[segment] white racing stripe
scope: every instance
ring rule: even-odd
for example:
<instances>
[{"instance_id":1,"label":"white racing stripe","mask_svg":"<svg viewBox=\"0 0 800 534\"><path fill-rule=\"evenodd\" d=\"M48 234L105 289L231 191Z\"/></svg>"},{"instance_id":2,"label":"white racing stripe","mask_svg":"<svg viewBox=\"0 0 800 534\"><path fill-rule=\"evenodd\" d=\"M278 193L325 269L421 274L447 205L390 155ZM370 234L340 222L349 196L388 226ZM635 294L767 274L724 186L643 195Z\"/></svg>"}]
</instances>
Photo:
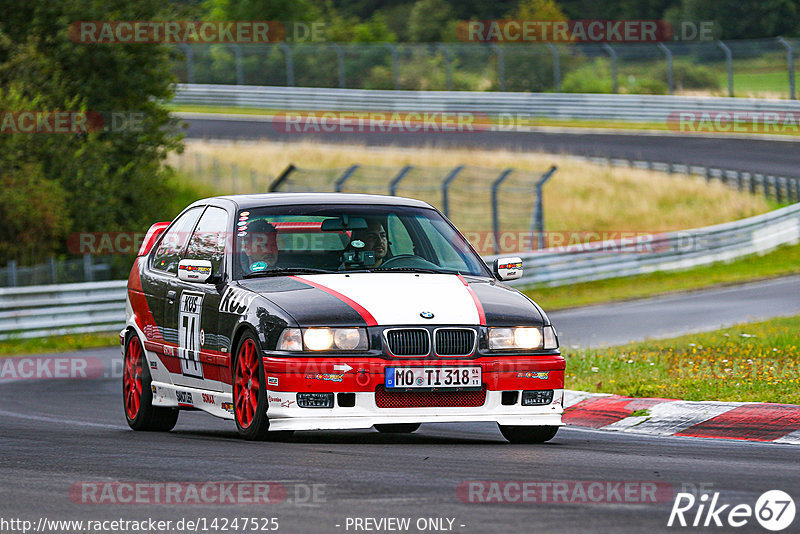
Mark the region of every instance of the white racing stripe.
<instances>
[{"instance_id":1,"label":"white racing stripe","mask_svg":"<svg viewBox=\"0 0 800 534\"><path fill-rule=\"evenodd\" d=\"M446 274L384 273L353 273L348 275L343 274L305 275L298 277L328 287L361 305L373 316L379 325L424 324L457 324L479 325L479 314L470 292L458 276ZM430 319L421 319L420 312L431 312L435 316Z\"/></svg>"}]
</instances>

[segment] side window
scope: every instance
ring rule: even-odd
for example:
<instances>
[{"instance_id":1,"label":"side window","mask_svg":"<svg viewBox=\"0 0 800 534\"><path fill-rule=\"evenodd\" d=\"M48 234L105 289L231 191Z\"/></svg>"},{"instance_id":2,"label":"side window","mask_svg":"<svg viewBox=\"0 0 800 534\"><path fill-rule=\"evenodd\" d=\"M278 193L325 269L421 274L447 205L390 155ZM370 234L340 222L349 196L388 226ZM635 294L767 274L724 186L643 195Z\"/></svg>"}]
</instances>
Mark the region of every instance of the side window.
<instances>
[{"instance_id":1,"label":"side window","mask_svg":"<svg viewBox=\"0 0 800 534\"><path fill-rule=\"evenodd\" d=\"M190 234L196 223L202 211L201 206L190 210L179 217L163 237L160 242L153 256L152 268L156 270L164 271L171 274L177 273L177 267Z\"/></svg>"},{"instance_id":2,"label":"side window","mask_svg":"<svg viewBox=\"0 0 800 534\"><path fill-rule=\"evenodd\" d=\"M188 245L185 258L210 261L212 265L212 274L220 273L222 269L226 240L228 215L224 209L213 207L208 207L200 219Z\"/></svg>"},{"instance_id":3,"label":"side window","mask_svg":"<svg viewBox=\"0 0 800 534\"><path fill-rule=\"evenodd\" d=\"M445 269L457 271L470 271L469 267L462 257L458 253L456 248L447 239L442 233L438 227L441 224L443 229L445 223L441 222L435 226L429 218L418 218L420 226L436 252L439 259L439 266Z\"/></svg>"},{"instance_id":4,"label":"side window","mask_svg":"<svg viewBox=\"0 0 800 534\"><path fill-rule=\"evenodd\" d=\"M387 218L387 236L390 243L390 250L393 256L405 254L414 255L414 248L412 240L405 226L397 215L393 214Z\"/></svg>"}]
</instances>

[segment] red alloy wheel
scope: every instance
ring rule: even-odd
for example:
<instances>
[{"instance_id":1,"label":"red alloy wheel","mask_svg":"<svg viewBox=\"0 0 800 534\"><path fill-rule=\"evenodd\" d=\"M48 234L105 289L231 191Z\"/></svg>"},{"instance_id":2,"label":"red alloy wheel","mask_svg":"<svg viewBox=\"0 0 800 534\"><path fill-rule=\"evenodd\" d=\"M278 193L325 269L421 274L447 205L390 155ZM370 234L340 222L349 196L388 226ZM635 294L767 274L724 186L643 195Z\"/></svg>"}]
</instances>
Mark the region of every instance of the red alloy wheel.
<instances>
[{"instance_id":1,"label":"red alloy wheel","mask_svg":"<svg viewBox=\"0 0 800 534\"><path fill-rule=\"evenodd\" d=\"M242 343L237 359L235 382L235 408L238 421L240 426L245 429L249 427L253 421L257 410L259 390L259 370L256 346L253 340L248 338Z\"/></svg>"},{"instance_id":2,"label":"red alloy wheel","mask_svg":"<svg viewBox=\"0 0 800 534\"><path fill-rule=\"evenodd\" d=\"M136 418L139 412L142 395L143 356L141 347L138 341L135 337L131 337L128 343L124 372L124 384L125 406L128 417L132 420Z\"/></svg>"}]
</instances>

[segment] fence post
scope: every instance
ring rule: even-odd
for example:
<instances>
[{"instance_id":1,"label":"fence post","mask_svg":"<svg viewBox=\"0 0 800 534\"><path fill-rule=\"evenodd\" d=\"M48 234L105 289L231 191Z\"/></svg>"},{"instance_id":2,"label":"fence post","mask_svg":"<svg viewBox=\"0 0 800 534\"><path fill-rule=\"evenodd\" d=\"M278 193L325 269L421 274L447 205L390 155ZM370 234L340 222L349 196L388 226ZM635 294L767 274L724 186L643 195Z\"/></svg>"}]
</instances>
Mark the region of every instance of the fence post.
<instances>
[{"instance_id":1,"label":"fence post","mask_svg":"<svg viewBox=\"0 0 800 534\"><path fill-rule=\"evenodd\" d=\"M725 43L721 41L717 41L717 45L722 49L725 55L727 66L728 86L729 92L729 96L732 97L734 96L734 85L733 76L732 57L732 53L729 47Z\"/></svg>"},{"instance_id":2,"label":"fence post","mask_svg":"<svg viewBox=\"0 0 800 534\"><path fill-rule=\"evenodd\" d=\"M787 63L789 80L790 92L790 99L796 99L795 88L795 74L794 70L793 49L791 45L784 38L779 36L777 39L779 43L783 45L786 49L787 53Z\"/></svg>"},{"instance_id":3,"label":"fence post","mask_svg":"<svg viewBox=\"0 0 800 534\"><path fill-rule=\"evenodd\" d=\"M550 179L557 169L557 166L553 165L548 171L542 175L535 185L536 191L536 201L535 208L532 220L532 233L537 233L537 249L541 250L545 248L544 218L543 211L543 185Z\"/></svg>"},{"instance_id":4,"label":"fence post","mask_svg":"<svg viewBox=\"0 0 800 534\"><path fill-rule=\"evenodd\" d=\"M345 171L340 178L337 179L335 183L335 192L341 192L344 184L355 172L359 168L359 164L354 164Z\"/></svg>"},{"instance_id":5,"label":"fence post","mask_svg":"<svg viewBox=\"0 0 800 534\"><path fill-rule=\"evenodd\" d=\"M763 175L761 174L756 173L756 174L751 175L751 177L749 185L749 191L752 195L756 193L756 186L758 181L762 182L763 184Z\"/></svg>"},{"instance_id":6,"label":"fence post","mask_svg":"<svg viewBox=\"0 0 800 534\"><path fill-rule=\"evenodd\" d=\"M546 43L547 48L550 50L553 56L553 66L554 88L555 92L560 92L561 88L561 82L560 59L558 49L551 43Z\"/></svg>"},{"instance_id":7,"label":"fence post","mask_svg":"<svg viewBox=\"0 0 800 534\"><path fill-rule=\"evenodd\" d=\"M83 261L84 281L89 282L94 281L94 274L92 258L91 254L83 254Z\"/></svg>"},{"instance_id":8,"label":"fence post","mask_svg":"<svg viewBox=\"0 0 800 534\"><path fill-rule=\"evenodd\" d=\"M704 167L705 175L705 179L706 183L710 183L712 177L711 170L709 167Z\"/></svg>"},{"instance_id":9,"label":"fence post","mask_svg":"<svg viewBox=\"0 0 800 534\"><path fill-rule=\"evenodd\" d=\"M443 43L437 43L436 48L442 50L445 58L446 74L446 88L448 91L452 91L452 60L450 50Z\"/></svg>"},{"instance_id":10,"label":"fence post","mask_svg":"<svg viewBox=\"0 0 800 534\"><path fill-rule=\"evenodd\" d=\"M769 200L772 188L775 183L775 177L770 175L766 177L766 181L764 183L763 189L764 197Z\"/></svg>"},{"instance_id":11,"label":"fence post","mask_svg":"<svg viewBox=\"0 0 800 534\"><path fill-rule=\"evenodd\" d=\"M667 60L667 66L668 68L667 73L669 92L670 96L674 94L674 80L673 61L673 57L672 53L664 43L660 42L656 45L664 52Z\"/></svg>"},{"instance_id":12,"label":"fence post","mask_svg":"<svg viewBox=\"0 0 800 534\"><path fill-rule=\"evenodd\" d=\"M508 168L502 172L496 180L492 183L491 190L492 215L493 225L493 231L495 239L494 248L495 255L500 253L499 246L499 242L500 236L499 227L498 196L499 188L503 181L510 175L514 168Z\"/></svg>"},{"instance_id":13,"label":"fence post","mask_svg":"<svg viewBox=\"0 0 800 534\"><path fill-rule=\"evenodd\" d=\"M295 86L294 78L294 74L293 55L292 50L286 43L282 42L278 44L285 56L285 60L286 76L287 86Z\"/></svg>"},{"instance_id":14,"label":"fence post","mask_svg":"<svg viewBox=\"0 0 800 534\"><path fill-rule=\"evenodd\" d=\"M781 177L777 177L775 183L775 194L776 200L779 204L783 202L783 190L782 185L785 179L785 178Z\"/></svg>"},{"instance_id":15,"label":"fence post","mask_svg":"<svg viewBox=\"0 0 800 534\"><path fill-rule=\"evenodd\" d=\"M609 55L612 65L612 92L617 95L618 92L618 76L617 55L611 46L604 42L603 48Z\"/></svg>"},{"instance_id":16,"label":"fence post","mask_svg":"<svg viewBox=\"0 0 800 534\"><path fill-rule=\"evenodd\" d=\"M458 175L464 168L464 165L459 165L452 170L445 178L442 182L441 189L442 187L442 202L444 215L449 218L449 186Z\"/></svg>"},{"instance_id":17,"label":"fence post","mask_svg":"<svg viewBox=\"0 0 800 534\"><path fill-rule=\"evenodd\" d=\"M502 92L506 91L505 75L505 71L504 56L502 49L494 43L489 44L490 49L494 51L496 55L497 62L499 89Z\"/></svg>"},{"instance_id":18,"label":"fence post","mask_svg":"<svg viewBox=\"0 0 800 534\"><path fill-rule=\"evenodd\" d=\"M337 55L338 70L339 86L341 88L346 88L345 69L344 52L341 46L337 43L329 43L330 48L331 47L336 51Z\"/></svg>"},{"instance_id":19,"label":"fence post","mask_svg":"<svg viewBox=\"0 0 800 534\"><path fill-rule=\"evenodd\" d=\"M17 270L17 262L14 260L9 260L7 264L8 276L8 287L16 287L18 283Z\"/></svg>"},{"instance_id":20,"label":"fence post","mask_svg":"<svg viewBox=\"0 0 800 534\"><path fill-rule=\"evenodd\" d=\"M414 166L408 165L403 168L395 178L391 181L389 194L392 196L396 196L396 191L399 184L413 167Z\"/></svg>"},{"instance_id":21,"label":"fence post","mask_svg":"<svg viewBox=\"0 0 800 534\"><path fill-rule=\"evenodd\" d=\"M186 62L187 74L187 83L194 83L194 58L193 51L189 45L183 44L177 44L178 47L184 54Z\"/></svg>"},{"instance_id":22,"label":"fence post","mask_svg":"<svg viewBox=\"0 0 800 534\"><path fill-rule=\"evenodd\" d=\"M228 45L233 51L235 56L236 72L237 85L243 85L244 81L243 64L241 47L235 43L229 43Z\"/></svg>"},{"instance_id":23,"label":"fence post","mask_svg":"<svg viewBox=\"0 0 800 534\"><path fill-rule=\"evenodd\" d=\"M270 185L267 192L276 192L281 185L287 180L289 176L296 168L293 164L289 164L282 172Z\"/></svg>"},{"instance_id":24,"label":"fence post","mask_svg":"<svg viewBox=\"0 0 800 534\"><path fill-rule=\"evenodd\" d=\"M392 62L393 84L395 90L399 90L399 63L398 54L397 50L395 46L389 43L385 43L385 47L389 48L392 58Z\"/></svg>"}]
</instances>

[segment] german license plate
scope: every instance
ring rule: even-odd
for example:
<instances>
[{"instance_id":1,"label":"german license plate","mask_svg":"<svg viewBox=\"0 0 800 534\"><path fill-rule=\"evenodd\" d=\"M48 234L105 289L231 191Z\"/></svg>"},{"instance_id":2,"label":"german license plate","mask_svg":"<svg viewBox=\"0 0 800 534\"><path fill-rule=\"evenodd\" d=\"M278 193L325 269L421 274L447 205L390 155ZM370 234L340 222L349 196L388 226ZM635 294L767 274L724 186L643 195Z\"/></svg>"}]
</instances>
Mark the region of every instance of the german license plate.
<instances>
[{"instance_id":1,"label":"german license plate","mask_svg":"<svg viewBox=\"0 0 800 534\"><path fill-rule=\"evenodd\" d=\"M385 385L386 389L397 388L480 388L482 384L482 370L480 366L466 367L389 367L385 369Z\"/></svg>"}]
</instances>

